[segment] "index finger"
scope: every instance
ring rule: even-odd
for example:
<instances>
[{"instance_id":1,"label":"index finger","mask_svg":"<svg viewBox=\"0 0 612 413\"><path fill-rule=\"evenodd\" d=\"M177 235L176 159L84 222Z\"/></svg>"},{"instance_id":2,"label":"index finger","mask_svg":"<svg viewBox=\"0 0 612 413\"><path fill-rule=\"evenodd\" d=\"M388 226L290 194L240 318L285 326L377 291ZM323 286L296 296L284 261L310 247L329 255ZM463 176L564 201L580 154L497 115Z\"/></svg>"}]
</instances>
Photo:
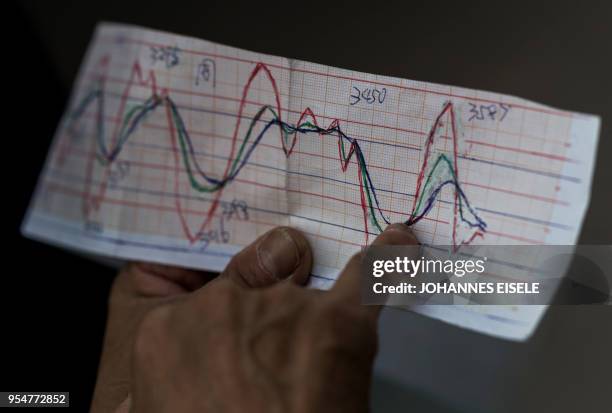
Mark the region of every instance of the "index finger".
<instances>
[{"instance_id":1,"label":"index finger","mask_svg":"<svg viewBox=\"0 0 612 413\"><path fill-rule=\"evenodd\" d=\"M361 292L362 280L361 267L362 261L365 251L361 251L353 256L346 265L335 284L330 291L331 295L340 300L351 303L353 305L362 305L361 300ZM408 226L402 223L390 224L373 242L372 245L419 245L418 241ZM380 305L364 305L373 316L377 317L383 307Z\"/></svg>"}]
</instances>

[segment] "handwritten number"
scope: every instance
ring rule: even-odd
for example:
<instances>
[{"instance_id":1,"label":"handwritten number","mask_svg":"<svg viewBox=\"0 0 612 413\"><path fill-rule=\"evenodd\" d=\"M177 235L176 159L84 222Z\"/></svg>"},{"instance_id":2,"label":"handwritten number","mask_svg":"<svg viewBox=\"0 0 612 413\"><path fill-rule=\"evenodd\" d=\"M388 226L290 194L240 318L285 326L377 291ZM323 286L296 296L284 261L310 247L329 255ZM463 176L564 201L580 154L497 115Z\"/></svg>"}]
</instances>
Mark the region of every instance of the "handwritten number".
<instances>
[{"instance_id":1,"label":"handwritten number","mask_svg":"<svg viewBox=\"0 0 612 413\"><path fill-rule=\"evenodd\" d=\"M168 46L160 47L152 46L150 49L150 54L153 65L158 62L164 62L167 69L169 69L179 64L180 61L179 56L180 49L175 46Z\"/></svg>"},{"instance_id":2,"label":"handwritten number","mask_svg":"<svg viewBox=\"0 0 612 413\"><path fill-rule=\"evenodd\" d=\"M361 96L361 91L355 86L352 87L352 88L355 92L356 90L356 94L352 94L351 93L350 98L355 100L351 102L350 101L350 105L354 105L358 103L361 99L360 94Z\"/></svg>"},{"instance_id":3,"label":"handwritten number","mask_svg":"<svg viewBox=\"0 0 612 413\"><path fill-rule=\"evenodd\" d=\"M469 102L467 103L470 107L469 112L470 116L467 121L480 120L503 121L510 110L510 105L505 104L501 103L499 104L479 105Z\"/></svg>"},{"instance_id":4,"label":"handwritten number","mask_svg":"<svg viewBox=\"0 0 612 413\"><path fill-rule=\"evenodd\" d=\"M356 86L352 86L352 92L349 96L350 100L349 104L352 106L362 101L368 104L373 104L375 103L382 104L385 100L387 93L387 89L383 87L384 88L379 89L375 87L373 88L365 88L361 89Z\"/></svg>"},{"instance_id":5,"label":"handwritten number","mask_svg":"<svg viewBox=\"0 0 612 413\"><path fill-rule=\"evenodd\" d=\"M477 118L477 120L480 113L477 109L477 107L476 105L472 103L468 103L470 106L470 114L472 114L468 120L468 121L472 121L475 118Z\"/></svg>"},{"instance_id":6,"label":"handwritten number","mask_svg":"<svg viewBox=\"0 0 612 413\"><path fill-rule=\"evenodd\" d=\"M218 227L198 233L198 238L202 241L201 250L205 251L212 242L220 243L224 244L230 242L230 232L225 229L226 223L232 220L245 221L249 220L248 204L243 200L237 200L235 199L230 202L221 202L222 211L218 226Z\"/></svg>"},{"instance_id":7,"label":"handwritten number","mask_svg":"<svg viewBox=\"0 0 612 413\"><path fill-rule=\"evenodd\" d=\"M503 104L503 103L499 105L500 107L503 111L503 113L500 119L500 121L503 121L507 114L510 109L509 105Z\"/></svg>"},{"instance_id":8,"label":"handwritten number","mask_svg":"<svg viewBox=\"0 0 612 413\"><path fill-rule=\"evenodd\" d=\"M211 84L214 89L216 86L216 66L215 61L209 58L204 58L197 67L197 70L195 80L195 85L199 85L204 83Z\"/></svg>"},{"instance_id":9,"label":"handwritten number","mask_svg":"<svg viewBox=\"0 0 612 413\"><path fill-rule=\"evenodd\" d=\"M129 161L121 160L113 163L110 171L109 178L110 188L116 188L120 182L126 178L129 174L130 170L130 165Z\"/></svg>"}]
</instances>

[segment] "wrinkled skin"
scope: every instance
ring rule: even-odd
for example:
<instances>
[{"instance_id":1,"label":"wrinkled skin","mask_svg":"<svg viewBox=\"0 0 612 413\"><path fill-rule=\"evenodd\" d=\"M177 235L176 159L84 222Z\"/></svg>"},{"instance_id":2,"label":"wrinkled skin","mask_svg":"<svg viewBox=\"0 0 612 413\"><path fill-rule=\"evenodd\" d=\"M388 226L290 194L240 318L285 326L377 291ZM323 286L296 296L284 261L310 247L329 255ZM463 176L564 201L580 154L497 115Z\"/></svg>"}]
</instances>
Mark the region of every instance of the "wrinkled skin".
<instances>
[{"instance_id":1,"label":"wrinkled skin","mask_svg":"<svg viewBox=\"0 0 612 413\"><path fill-rule=\"evenodd\" d=\"M332 290L325 292L304 288L312 268L312 253L305 237L295 229L281 227L268 232L234 257L222 274L215 278L213 274L152 264L129 264L117 277L111 293L107 329L92 408L92 412L346 412L368 411L369 390L377 344L376 328L380 307L360 305L360 254L351 258ZM374 240L376 244L417 244L416 239L404 224L393 224Z\"/></svg>"}]
</instances>

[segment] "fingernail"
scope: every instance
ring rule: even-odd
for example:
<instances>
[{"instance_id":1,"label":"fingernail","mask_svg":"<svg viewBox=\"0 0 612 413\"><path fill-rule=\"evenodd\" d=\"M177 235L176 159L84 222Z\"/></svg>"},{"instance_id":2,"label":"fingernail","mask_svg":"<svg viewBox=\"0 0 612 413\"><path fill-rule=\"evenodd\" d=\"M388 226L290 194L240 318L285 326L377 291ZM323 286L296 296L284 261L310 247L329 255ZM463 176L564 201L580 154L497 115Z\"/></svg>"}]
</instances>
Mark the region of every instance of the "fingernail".
<instances>
[{"instance_id":1,"label":"fingernail","mask_svg":"<svg viewBox=\"0 0 612 413\"><path fill-rule=\"evenodd\" d=\"M259 263L264 270L276 279L282 279L286 278L293 273L300 263L301 256L300 249L296 241L287 228L281 227L270 231L258 244L256 250Z\"/></svg>"},{"instance_id":2,"label":"fingernail","mask_svg":"<svg viewBox=\"0 0 612 413\"><path fill-rule=\"evenodd\" d=\"M403 223L395 223L387 226L383 232L386 235L382 237L378 237L374 242L375 245L381 243L385 244L389 243L396 244L420 244L417 239L413 232L409 226Z\"/></svg>"},{"instance_id":3,"label":"fingernail","mask_svg":"<svg viewBox=\"0 0 612 413\"><path fill-rule=\"evenodd\" d=\"M412 232L409 226L403 223L394 223L387 226L384 231L386 232L389 231L399 231L408 233L412 234Z\"/></svg>"}]
</instances>

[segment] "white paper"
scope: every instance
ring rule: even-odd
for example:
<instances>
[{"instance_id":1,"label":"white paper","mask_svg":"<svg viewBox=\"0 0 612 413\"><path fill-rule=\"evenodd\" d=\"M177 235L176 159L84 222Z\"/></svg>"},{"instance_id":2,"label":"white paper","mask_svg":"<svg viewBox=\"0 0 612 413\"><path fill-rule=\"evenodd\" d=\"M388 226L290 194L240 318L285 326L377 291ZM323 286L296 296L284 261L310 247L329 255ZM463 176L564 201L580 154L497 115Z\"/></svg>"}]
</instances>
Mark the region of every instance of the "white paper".
<instances>
[{"instance_id":1,"label":"white paper","mask_svg":"<svg viewBox=\"0 0 612 413\"><path fill-rule=\"evenodd\" d=\"M373 239L388 222L416 221L412 228L424 244L460 246L464 243L488 245L575 244L588 202L599 127L598 117L559 110L510 96L500 94L375 75L245 51L202 40L116 24L100 24L80 70L68 108L60 124L23 227L24 234L54 244L122 259L136 259L220 271L234 253L274 226L289 225L302 229L312 244L315 260L311 286L327 289L350 256ZM533 331L545 307L426 306L415 310L463 327L506 338L524 339Z\"/></svg>"}]
</instances>

